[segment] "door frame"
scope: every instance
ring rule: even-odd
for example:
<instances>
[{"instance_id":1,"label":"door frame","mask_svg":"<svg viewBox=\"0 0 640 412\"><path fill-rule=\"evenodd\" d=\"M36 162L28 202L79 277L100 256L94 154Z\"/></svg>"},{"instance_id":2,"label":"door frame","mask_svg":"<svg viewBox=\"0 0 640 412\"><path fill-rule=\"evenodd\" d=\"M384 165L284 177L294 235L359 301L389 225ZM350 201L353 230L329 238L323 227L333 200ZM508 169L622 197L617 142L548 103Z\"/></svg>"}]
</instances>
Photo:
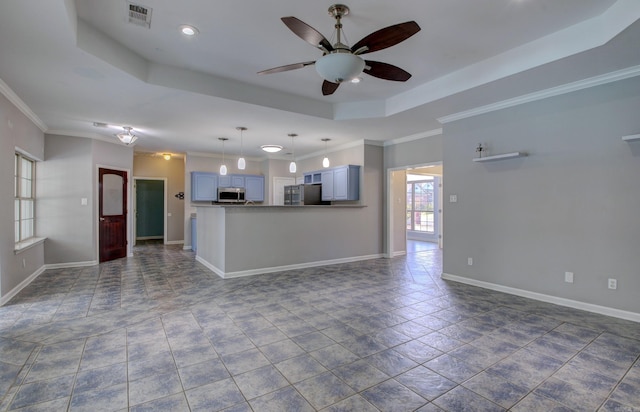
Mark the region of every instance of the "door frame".
<instances>
[{"instance_id":1,"label":"door frame","mask_svg":"<svg viewBox=\"0 0 640 412\"><path fill-rule=\"evenodd\" d=\"M406 171L411 168L417 168L429 166L439 166L443 164L442 160L436 162L432 162L420 164L401 166L387 169L386 178L386 211L387 209L385 226L386 230L385 237L386 238L384 256L387 258L391 258L395 256L393 235L395 229L393 222L393 217L398 207L394 201L393 194L394 185L393 184L392 172L399 171ZM406 251L406 227L402 227L405 234L405 253ZM440 229L440 236L443 237L443 227L441 224ZM441 209L442 211L444 207L444 203L441 198ZM443 214L443 210L440 214L440 220L442 223ZM406 210L406 205L403 203L404 210ZM406 187L406 178L404 183Z\"/></svg>"},{"instance_id":2,"label":"door frame","mask_svg":"<svg viewBox=\"0 0 640 412\"><path fill-rule=\"evenodd\" d=\"M168 201L167 194L167 178L163 177L146 177L134 176L132 179L133 186L132 187L133 196L132 203L133 201L132 226L132 232L133 245L135 246L137 239L137 180L146 180L163 181L163 244L168 244L167 234L168 232L168 218L167 205Z\"/></svg>"},{"instance_id":3,"label":"door frame","mask_svg":"<svg viewBox=\"0 0 640 412\"><path fill-rule=\"evenodd\" d=\"M101 168L127 172L128 181L126 186L127 196L127 211L125 219L126 225L127 253L127 257L133 256L132 247L133 247L131 225L131 215L130 211L132 210L131 189L131 169L102 164L95 164L94 187L94 219L95 241L96 261L99 262L100 254L99 206L99 171Z\"/></svg>"}]
</instances>

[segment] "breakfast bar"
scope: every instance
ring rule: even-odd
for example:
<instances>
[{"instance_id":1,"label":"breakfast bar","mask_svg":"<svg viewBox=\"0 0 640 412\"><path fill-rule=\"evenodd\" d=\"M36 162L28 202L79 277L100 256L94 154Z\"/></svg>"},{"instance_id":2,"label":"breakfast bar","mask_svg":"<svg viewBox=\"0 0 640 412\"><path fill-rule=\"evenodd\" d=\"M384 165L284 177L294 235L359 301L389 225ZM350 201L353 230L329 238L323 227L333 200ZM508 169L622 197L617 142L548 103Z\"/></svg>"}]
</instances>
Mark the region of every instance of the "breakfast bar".
<instances>
[{"instance_id":1,"label":"breakfast bar","mask_svg":"<svg viewBox=\"0 0 640 412\"><path fill-rule=\"evenodd\" d=\"M365 205L265 206L256 205L197 205L197 260L222 278L231 278L332 264L350 262L381 257L381 239L369 230L371 218Z\"/></svg>"}]
</instances>

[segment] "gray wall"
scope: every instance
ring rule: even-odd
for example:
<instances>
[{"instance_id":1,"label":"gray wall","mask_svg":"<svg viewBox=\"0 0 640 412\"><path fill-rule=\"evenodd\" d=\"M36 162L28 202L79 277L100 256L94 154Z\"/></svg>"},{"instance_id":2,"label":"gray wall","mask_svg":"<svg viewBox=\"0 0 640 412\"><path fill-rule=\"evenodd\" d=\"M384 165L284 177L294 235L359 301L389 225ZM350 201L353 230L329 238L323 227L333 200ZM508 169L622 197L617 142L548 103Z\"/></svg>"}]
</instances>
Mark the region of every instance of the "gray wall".
<instances>
[{"instance_id":1,"label":"gray wall","mask_svg":"<svg viewBox=\"0 0 640 412\"><path fill-rule=\"evenodd\" d=\"M43 170L38 175L38 225L42 230L41 235L47 237L45 248L45 264L56 265L92 264L98 261L97 241L98 167L104 167L128 171L130 189L133 158L133 148L118 144L85 138L55 135L45 135L45 161L38 165ZM129 239L129 255L131 251L132 216L129 212L127 227L127 239ZM131 192L129 188L128 199L128 211L132 211ZM87 206L81 205L81 198L87 198Z\"/></svg>"},{"instance_id":2,"label":"gray wall","mask_svg":"<svg viewBox=\"0 0 640 412\"><path fill-rule=\"evenodd\" d=\"M44 159L44 133L0 93L0 297L4 297L22 282L37 271L41 269L44 263L44 248L43 243L17 254L14 253L15 240L14 235L14 154L16 148L20 148L39 160ZM36 178L39 173L39 165L36 165ZM36 193L40 190L36 182ZM36 235L39 229L36 225ZM23 268L23 258L25 263Z\"/></svg>"},{"instance_id":3,"label":"gray wall","mask_svg":"<svg viewBox=\"0 0 640 412\"><path fill-rule=\"evenodd\" d=\"M443 134L438 134L434 136L431 136L416 140L386 146L384 152L384 161L385 169L427 164L441 162L443 159Z\"/></svg>"},{"instance_id":4,"label":"gray wall","mask_svg":"<svg viewBox=\"0 0 640 412\"><path fill-rule=\"evenodd\" d=\"M626 80L474 117L444 125L445 229L444 272L466 278L640 314L640 221L638 214L640 203L640 143L624 143L620 136L640 133L640 77ZM528 157L481 164L472 162L478 142L487 144L491 154L519 151L530 152ZM607 290L607 278L617 278L618 290ZM565 271L575 272L574 284L563 282ZM458 203L447 203L451 194L458 195ZM467 257L473 257L473 267L467 264Z\"/></svg>"},{"instance_id":5,"label":"gray wall","mask_svg":"<svg viewBox=\"0 0 640 412\"><path fill-rule=\"evenodd\" d=\"M93 219L95 204L93 194L94 189L92 167L92 140L80 137L45 135L45 162L41 163L38 178L38 201L37 216L38 234L47 237L45 251L45 263L50 264L89 262L96 262L96 244L93 228ZM81 198L87 198L87 205L81 205Z\"/></svg>"}]
</instances>

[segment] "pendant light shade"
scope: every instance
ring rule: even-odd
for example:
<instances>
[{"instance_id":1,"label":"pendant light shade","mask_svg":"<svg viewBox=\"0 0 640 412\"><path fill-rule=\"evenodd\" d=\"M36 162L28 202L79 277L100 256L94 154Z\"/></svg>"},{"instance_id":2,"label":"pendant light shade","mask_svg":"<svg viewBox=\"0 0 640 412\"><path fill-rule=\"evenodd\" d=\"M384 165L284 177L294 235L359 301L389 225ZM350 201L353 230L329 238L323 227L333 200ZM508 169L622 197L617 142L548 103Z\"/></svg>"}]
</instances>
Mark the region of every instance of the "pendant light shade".
<instances>
[{"instance_id":1,"label":"pendant light shade","mask_svg":"<svg viewBox=\"0 0 640 412\"><path fill-rule=\"evenodd\" d=\"M292 145L292 160L289 166L289 172L292 173L296 173L297 169L297 166L295 160L295 159L294 138L298 135L292 133L287 136L291 137Z\"/></svg>"},{"instance_id":2,"label":"pendant light shade","mask_svg":"<svg viewBox=\"0 0 640 412\"><path fill-rule=\"evenodd\" d=\"M327 142L331 140L330 138L322 138L324 139L320 139L325 143L325 155L322 161L322 165L324 168L328 168L330 166L330 162L328 157L327 156Z\"/></svg>"},{"instance_id":3,"label":"pendant light shade","mask_svg":"<svg viewBox=\"0 0 640 412\"><path fill-rule=\"evenodd\" d=\"M236 127L236 129L240 131L241 152L240 156L238 160L237 166L239 170L244 170L246 167L246 162L244 157L243 156L243 132L248 129L245 127Z\"/></svg>"},{"instance_id":4,"label":"pendant light shade","mask_svg":"<svg viewBox=\"0 0 640 412\"><path fill-rule=\"evenodd\" d=\"M222 158L222 163L220 167L219 174L222 175L226 175L227 173L227 167L225 163L225 149L224 151L225 141L229 140L227 139L229 138L220 137L219 140L222 141L223 150L222 153L223 153Z\"/></svg>"}]
</instances>

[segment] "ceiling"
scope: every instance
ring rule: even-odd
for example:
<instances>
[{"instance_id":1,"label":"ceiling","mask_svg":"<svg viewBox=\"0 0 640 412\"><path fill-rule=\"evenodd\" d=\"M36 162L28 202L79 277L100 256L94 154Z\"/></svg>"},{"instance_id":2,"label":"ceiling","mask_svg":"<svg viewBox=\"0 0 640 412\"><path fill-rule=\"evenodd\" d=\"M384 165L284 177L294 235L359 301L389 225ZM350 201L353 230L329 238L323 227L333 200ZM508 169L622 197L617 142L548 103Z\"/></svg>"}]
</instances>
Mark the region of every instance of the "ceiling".
<instances>
[{"instance_id":1,"label":"ceiling","mask_svg":"<svg viewBox=\"0 0 640 412\"><path fill-rule=\"evenodd\" d=\"M332 1L264 0L144 0L132 2L152 9L149 29L127 22L127 0L2 0L0 8L0 89L47 133L113 140L114 129L93 127L94 122L133 127L139 137L134 150L141 152L202 153L221 152L219 137L229 137L225 149L230 156L241 152L238 126L248 127L243 136L243 154L257 159L266 156L258 147L266 143L285 145L285 154L292 149L288 133L296 133L295 153L301 157L324 152L323 138L330 138L329 150L364 139L383 143L438 133L442 117L534 92L640 65L640 2L634 0L405 0L398 2L371 0L350 0L350 14L343 19L343 29L349 45L383 27L415 19L423 30L396 46L369 54L365 58L397 65L414 75L406 82L391 82L364 75L360 84L343 84L332 96L321 96L321 79L312 66L298 70L259 76L258 70L320 58L321 52L292 33L279 18L292 15L312 26L332 42L333 22L327 11ZM185 23L196 27L200 33L191 39L180 34L179 27Z\"/></svg>"}]
</instances>

